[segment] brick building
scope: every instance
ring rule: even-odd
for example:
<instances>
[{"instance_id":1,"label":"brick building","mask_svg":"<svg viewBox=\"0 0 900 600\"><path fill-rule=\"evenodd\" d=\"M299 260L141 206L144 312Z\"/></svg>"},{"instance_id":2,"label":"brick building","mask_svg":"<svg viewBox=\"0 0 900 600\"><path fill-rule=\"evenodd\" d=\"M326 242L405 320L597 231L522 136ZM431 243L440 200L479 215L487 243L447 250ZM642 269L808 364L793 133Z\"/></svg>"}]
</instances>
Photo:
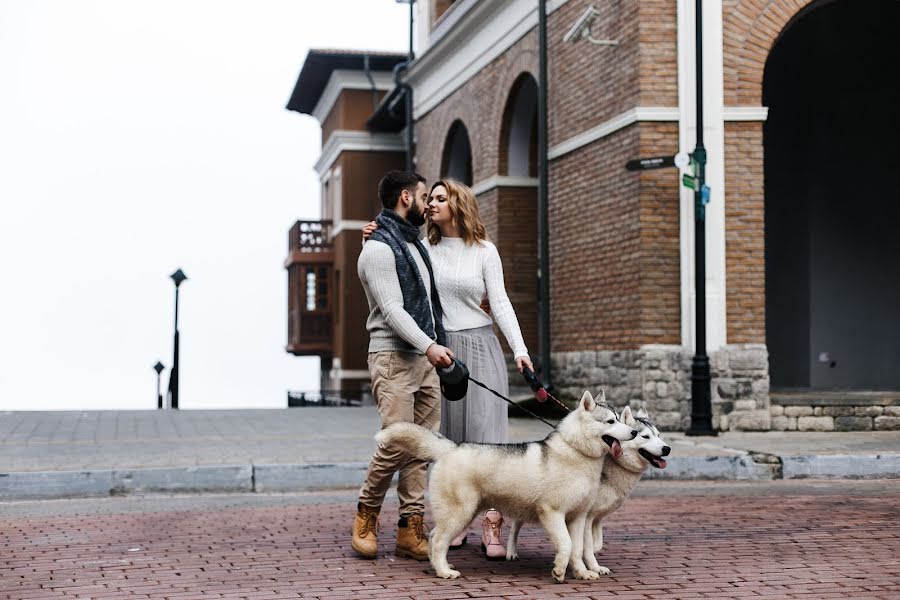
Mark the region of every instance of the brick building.
<instances>
[{"instance_id":1,"label":"brick building","mask_svg":"<svg viewBox=\"0 0 900 600\"><path fill-rule=\"evenodd\" d=\"M893 231L900 222L900 172L893 166L898 156L900 89L900 52L892 34L900 28L900 4L890 0L709 0L704 3L704 128L711 193L706 222L707 343L713 364L713 425L723 430L891 428L897 424L900 382L900 238ZM694 144L694 2L687 0L547 0L550 343L553 382L563 395L604 387L614 404L643 403L665 429L683 429L690 418L690 366L694 343L693 192L681 186L678 168L626 172L627 160L692 151ZM402 78L412 89L416 169L430 181L447 174L473 186L490 235L503 257L508 289L533 356L539 356L537 117L539 51L537 0L418 0L416 57ZM289 108L316 115L323 124L323 157L317 166L326 191L352 178L360 195L323 196L323 215L331 215L332 237L345 253L333 267L346 273L334 297L354 293L359 224L376 213L375 182L383 169L403 166L404 140L400 91L387 72L405 57L392 56L378 79L345 74L315 81L303 75L321 53L312 52L306 62ZM323 371L365 385L364 313L357 305L335 332L329 355L323 352ZM572 35L574 25L589 22L589 36Z\"/></svg>"}]
</instances>

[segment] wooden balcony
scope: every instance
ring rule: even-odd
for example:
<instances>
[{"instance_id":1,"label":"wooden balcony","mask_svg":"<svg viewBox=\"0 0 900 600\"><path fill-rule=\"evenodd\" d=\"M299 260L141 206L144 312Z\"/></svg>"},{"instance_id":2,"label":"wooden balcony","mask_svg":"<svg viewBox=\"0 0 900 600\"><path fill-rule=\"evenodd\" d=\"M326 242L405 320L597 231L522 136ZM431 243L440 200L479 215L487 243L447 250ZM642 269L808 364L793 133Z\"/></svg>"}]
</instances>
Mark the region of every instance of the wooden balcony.
<instances>
[{"instance_id":1,"label":"wooden balcony","mask_svg":"<svg viewBox=\"0 0 900 600\"><path fill-rule=\"evenodd\" d=\"M332 296L333 278L333 250L330 239L331 221L297 221L291 229L289 235L289 252L284 264L288 274L288 335L287 352L300 356L314 355L326 358L333 354L333 300Z\"/></svg>"}]
</instances>

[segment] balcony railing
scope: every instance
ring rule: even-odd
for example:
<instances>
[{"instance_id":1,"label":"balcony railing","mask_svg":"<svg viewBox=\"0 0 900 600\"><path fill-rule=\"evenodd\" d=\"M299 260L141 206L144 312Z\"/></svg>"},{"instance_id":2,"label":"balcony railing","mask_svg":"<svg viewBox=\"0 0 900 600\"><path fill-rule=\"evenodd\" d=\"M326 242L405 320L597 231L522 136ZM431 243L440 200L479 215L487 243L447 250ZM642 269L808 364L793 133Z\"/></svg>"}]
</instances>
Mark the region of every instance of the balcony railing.
<instances>
[{"instance_id":1,"label":"balcony railing","mask_svg":"<svg viewBox=\"0 0 900 600\"><path fill-rule=\"evenodd\" d=\"M332 252L332 247L330 237L330 233L332 226L332 221L297 221L292 227L289 234L289 251L297 251L303 253L317 253Z\"/></svg>"}]
</instances>

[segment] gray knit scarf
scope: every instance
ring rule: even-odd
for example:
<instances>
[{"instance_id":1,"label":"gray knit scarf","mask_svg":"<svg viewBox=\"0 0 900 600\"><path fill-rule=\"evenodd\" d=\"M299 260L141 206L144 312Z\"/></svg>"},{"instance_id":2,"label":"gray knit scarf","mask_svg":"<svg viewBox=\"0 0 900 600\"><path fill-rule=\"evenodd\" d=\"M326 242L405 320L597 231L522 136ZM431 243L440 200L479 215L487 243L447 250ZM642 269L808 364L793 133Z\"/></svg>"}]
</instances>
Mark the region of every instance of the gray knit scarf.
<instances>
[{"instance_id":1,"label":"gray knit scarf","mask_svg":"<svg viewBox=\"0 0 900 600\"><path fill-rule=\"evenodd\" d=\"M378 228L368 239L387 244L394 253L398 278L403 296L404 310L411 315L421 330L439 344L445 346L447 342L442 320L442 310L428 253L419 239L419 229L392 210L385 209L375 218ZM431 301L430 306L424 283L415 260L410 251L407 242L414 243L428 270L431 282Z\"/></svg>"}]
</instances>

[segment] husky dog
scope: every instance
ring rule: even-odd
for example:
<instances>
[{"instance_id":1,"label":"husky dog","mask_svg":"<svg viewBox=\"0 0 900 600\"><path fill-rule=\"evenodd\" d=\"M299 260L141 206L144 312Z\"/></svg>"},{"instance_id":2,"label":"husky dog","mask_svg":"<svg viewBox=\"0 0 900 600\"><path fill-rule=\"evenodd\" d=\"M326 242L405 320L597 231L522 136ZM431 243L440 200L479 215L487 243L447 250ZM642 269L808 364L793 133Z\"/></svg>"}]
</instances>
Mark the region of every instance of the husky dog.
<instances>
[{"instance_id":1,"label":"husky dog","mask_svg":"<svg viewBox=\"0 0 900 600\"><path fill-rule=\"evenodd\" d=\"M663 457L668 455L672 449L661 439L659 432L649 419L648 413L642 407L638 412L636 418L629 407L624 407L620 420L627 425L638 430L638 434L634 439L621 442L622 453L604 462L600 479L599 490L587 515L584 528L583 562L590 570L603 575L611 573L609 569L598 564L594 552L600 552L603 544L602 519L620 507L631 493L645 471L651 466L662 469L666 468L666 461ZM516 542L521 523L517 520L512 524L507 546L507 560L517 559ZM576 568L573 555L573 570Z\"/></svg>"},{"instance_id":2,"label":"husky dog","mask_svg":"<svg viewBox=\"0 0 900 600\"><path fill-rule=\"evenodd\" d=\"M620 441L633 439L639 432L619 421L615 412L606 406L604 397L598 404L587 390L577 407L559 423L555 431L542 441L516 444L499 444L455 443L431 431L410 423L396 423L378 433L375 439L381 444L397 444L413 457L423 460L434 460L429 485L429 492L435 524L430 541L430 561L438 576L452 580L460 575L447 561L449 542L469 524L477 513L488 508L495 508L517 520L540 521L556 549L552 577L562 583L571 556L575 556L581 568L572 568L576 578L596 579L597 573L586 568L582 560L585 518L598 492L601 472L606 454L621 454Z\"/></svg>"}]
</instances>

